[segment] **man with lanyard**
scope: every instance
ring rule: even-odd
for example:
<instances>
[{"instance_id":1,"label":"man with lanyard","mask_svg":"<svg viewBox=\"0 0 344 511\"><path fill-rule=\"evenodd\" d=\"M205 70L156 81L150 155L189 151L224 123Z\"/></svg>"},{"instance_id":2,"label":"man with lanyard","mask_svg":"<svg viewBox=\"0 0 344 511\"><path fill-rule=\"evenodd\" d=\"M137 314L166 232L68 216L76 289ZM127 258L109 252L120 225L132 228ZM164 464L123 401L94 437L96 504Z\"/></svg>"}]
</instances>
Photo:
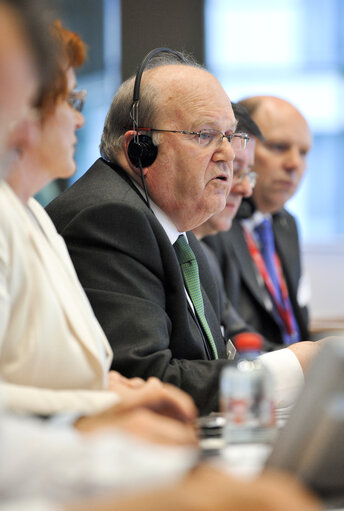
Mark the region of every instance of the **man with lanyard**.
<instances>
[{"instance_id":1,"label":"man with lanyard","mask_svg":"<svg viewBox=\"0 0 344 511\"><path fill-rule=\"evenodd\" d=\"M227 295L245 322L261 333L264 337L266 351L303 340L308 339L308 313L306 305L306 290L301 275L300 252L297 228L294 218L284 208L286 201L291 198L296 191L306 167L306 157L311 145L311 134L307 123L301 114L293 105L279 98L262 96L249 98L241 102L248 110L262 132L264 140L258 140L256 145L254 171L259 175L252 197L244 200L230 232L222 233L208 240L218 257L223 273Z\"/></svg>"}]
</instances>

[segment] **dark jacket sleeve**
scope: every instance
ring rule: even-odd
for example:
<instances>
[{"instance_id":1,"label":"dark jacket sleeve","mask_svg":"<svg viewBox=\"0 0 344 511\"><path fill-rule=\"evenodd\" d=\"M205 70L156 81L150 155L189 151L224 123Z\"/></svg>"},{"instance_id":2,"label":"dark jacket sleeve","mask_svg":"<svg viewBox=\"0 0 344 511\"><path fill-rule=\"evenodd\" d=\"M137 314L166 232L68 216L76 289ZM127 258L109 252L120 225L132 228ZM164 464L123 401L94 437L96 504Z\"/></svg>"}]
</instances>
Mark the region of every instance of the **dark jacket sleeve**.
<instances>
[{"instance_id":1,"label":"dark jacket sleeve","mask_svg":"<svg viewBox=\"0 0 344 511\"><path fill-rule=\"evenodd\" d=\"M214 252L219 263L227 295L231 303L249 328L259 332L264 337L264 350L268 351L284 347L281 329L271 313L265 306L262 289L257 278L254 264L248 251L240 221L236 219L230 231L207 237L205 240ZM297 296L301 273L300 250L296 224L294 218L287 211L283 210L273 216L273 221L276 245L281 262L295 316L299 326L302 340L309 340L308 323L308 312L307 307L298 305Z\"/></svg>"},{"instance_id":2,"label":"dark jacket sleeve","mask_svg":"<svg viewBox=\"0 0 344 511\"><path fill-rule=\"evenodd\" d=\"M201 244L206 256L215 282L217 287L221 302L221 323L224 329L225 339L231 339L233 342L236 335L243 332L255 332L254 328L245 322L236 309L228 297L225 289L224 282L219 262L214 251L211 247L211 243L208 244L202 240ZM207 237L208 240L214 237Z\"/></svg>"}]
</instances>

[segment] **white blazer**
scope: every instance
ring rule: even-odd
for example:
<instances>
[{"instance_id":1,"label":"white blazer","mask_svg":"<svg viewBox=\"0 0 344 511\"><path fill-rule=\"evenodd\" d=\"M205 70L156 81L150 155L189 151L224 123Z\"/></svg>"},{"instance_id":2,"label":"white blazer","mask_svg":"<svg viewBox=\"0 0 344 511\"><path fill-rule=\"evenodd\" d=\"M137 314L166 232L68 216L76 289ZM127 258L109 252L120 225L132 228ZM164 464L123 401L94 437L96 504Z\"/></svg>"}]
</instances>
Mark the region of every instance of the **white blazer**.
<instances>
[{"instance_id":1,"label":"white blazer","mask_svg":"<svg viewBox=\"0 0 344 511\"><path fill-rule=\"evenodd\" d=\"M0 385L3 401L10 409L47 414L68 411L87 413L101 409L120 400L115 393L105 391L107 375L112 359L112 351L79 282L63 239L59 236L45 211L33 198L25 208L7 184L3 180L0 184L0 378L4 381Z\"/></svg>"}]
</instances>

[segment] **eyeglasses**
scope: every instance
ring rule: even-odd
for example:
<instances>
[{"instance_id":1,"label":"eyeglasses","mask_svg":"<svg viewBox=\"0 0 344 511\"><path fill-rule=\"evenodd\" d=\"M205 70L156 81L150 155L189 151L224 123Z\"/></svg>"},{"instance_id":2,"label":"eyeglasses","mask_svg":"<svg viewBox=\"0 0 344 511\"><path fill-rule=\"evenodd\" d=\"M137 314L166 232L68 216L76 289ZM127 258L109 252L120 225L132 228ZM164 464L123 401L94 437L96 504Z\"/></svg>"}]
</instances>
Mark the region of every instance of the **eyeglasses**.
<instances>
[{"instance_id":1,"label":"eyeglasses","mask_svg":"<svg viewBox=\"0 0 344 511\"><path fill-rule=\"evenodd\" d=\"M254 188L255 185L258 177L257 173L253 171L245 171L242 169L236 169L238 170L233 170L233 178L234 184L242 183L242 182L246 176L247 177L251 188Z\"/></svg>"},{"instance_id":2,"label":"eyeglasses","mask_svg":"<svg viewBox=\"0 0 344 511\"><path fill-rule=\"evenodd\" d=\"M68 97L68 101L71 107L75 110L79 112L81 112L83 108L87 92L84 88L83 90L74 90L70 92Z\"/></svg>"},{"instance_id":3,"label":"eyeglasses","mask_svg":"<svg viewBox=\"0 0 344 511\"><path fill-rule=\"evenodd\" d=\"M194 132L182 130L154 129L156 128L139 128L138 131L162 132L177 133L187 135L192 135L198 138L198 144L204 147L208 147L214 144L220 145L225 137L232 146L234 150L237 149L245 149L248 141L250 137L245 133L240 133L226 134L218 130L210 129L204 129L197 132Z\"/></svg>"}]
</instances>

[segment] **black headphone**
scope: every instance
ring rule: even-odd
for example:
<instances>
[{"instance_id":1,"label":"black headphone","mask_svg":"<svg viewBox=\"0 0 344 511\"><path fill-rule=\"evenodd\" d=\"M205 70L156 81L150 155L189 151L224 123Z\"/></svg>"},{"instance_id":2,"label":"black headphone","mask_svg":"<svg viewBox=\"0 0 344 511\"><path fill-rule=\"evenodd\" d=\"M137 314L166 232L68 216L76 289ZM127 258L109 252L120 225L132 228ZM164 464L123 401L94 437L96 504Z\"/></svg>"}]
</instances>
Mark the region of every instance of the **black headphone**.
<instances>
[{"instance_id":1,"label":"black headphone","mask_svg":"<svg viewBox=\"0 0 344 511\"><path fill-rule=\"evenodd\" d=\"M157 156L158 148L153 142L152 138L147 135L139 135L139 122L138 115L140 96L140 85L143 72L151 59L158 53L169 53L174 55L182 62L186 63L185 59L181 53L177 51L163 47L154 49L147 54L140 65L136 74L133 93L133 101L130 113L133 123L134 136L128 146L128 157L131 163L136 167L141 169L149 166L153 164Z\"/></svg>"}]
</instances>

